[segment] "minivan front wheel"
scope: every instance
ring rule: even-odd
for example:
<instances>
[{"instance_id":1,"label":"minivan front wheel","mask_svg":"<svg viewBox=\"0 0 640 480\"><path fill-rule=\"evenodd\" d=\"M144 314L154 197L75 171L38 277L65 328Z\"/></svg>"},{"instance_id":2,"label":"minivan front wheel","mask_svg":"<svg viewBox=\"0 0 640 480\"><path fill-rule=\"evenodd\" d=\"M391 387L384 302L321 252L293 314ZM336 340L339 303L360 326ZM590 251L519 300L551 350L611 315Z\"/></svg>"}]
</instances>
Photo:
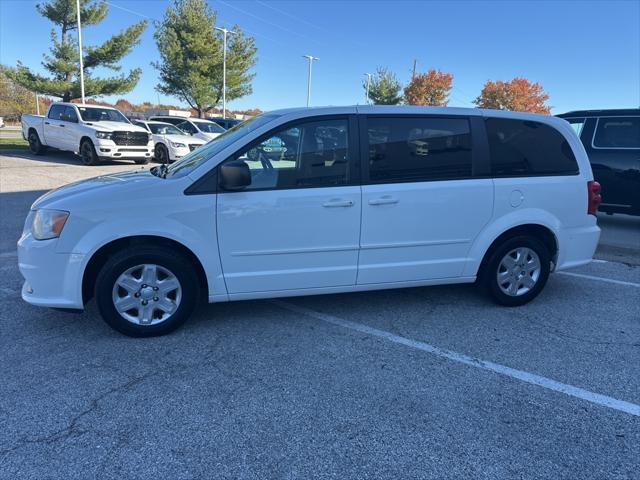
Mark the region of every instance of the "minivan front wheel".
<instances>
[{"instance_id":1,"label":"minivan front wheel","mask_svg":"<svg viewBox=\"0 0 640 480\"><path fill-rule=\"evenodd\" d=\"M482 282L497 303L508 306L516 306L523 305L534 299L542 290L547 282L550 271L550 255L544 243L534 237L524 236L518 236L506 240L492 252L481 273L482 277Z\"/></svg>"},{"instance_id":2,"label":"minivan front wheel","mask_svg":"<svg viewBox=\"0 0 640 480\"><path fill-rule=\"evenodd\" d=\"M99 311L106 323L119 332L132 337L145 337L163 335L176 329L188 319L194 310L199 296L199 288L198 279L188 258L164 248L156 246L147 246L126 249L111 257L105 264L97 277L95 295Z\"/></svg>"}]
</instances>

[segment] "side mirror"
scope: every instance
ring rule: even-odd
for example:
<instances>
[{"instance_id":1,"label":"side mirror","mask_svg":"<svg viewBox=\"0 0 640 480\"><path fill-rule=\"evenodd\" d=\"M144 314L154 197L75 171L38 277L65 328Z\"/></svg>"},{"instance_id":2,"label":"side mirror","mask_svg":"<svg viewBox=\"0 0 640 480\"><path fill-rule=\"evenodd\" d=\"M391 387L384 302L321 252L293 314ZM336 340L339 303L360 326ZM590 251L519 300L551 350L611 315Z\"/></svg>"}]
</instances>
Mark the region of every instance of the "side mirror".
<instances>
[{"instance_id":1,"label":"side mirror","mask_svg":"<svg viewBox=\"0 0 640 480\"><path fill-rule=\"evenodd\" d=\"M241 190L251 184L251 175L249 167L244 161L239 160L235 160L224 164L220 168L220 187L225 190L232 191Z\"/></svg>"}]
</instances>

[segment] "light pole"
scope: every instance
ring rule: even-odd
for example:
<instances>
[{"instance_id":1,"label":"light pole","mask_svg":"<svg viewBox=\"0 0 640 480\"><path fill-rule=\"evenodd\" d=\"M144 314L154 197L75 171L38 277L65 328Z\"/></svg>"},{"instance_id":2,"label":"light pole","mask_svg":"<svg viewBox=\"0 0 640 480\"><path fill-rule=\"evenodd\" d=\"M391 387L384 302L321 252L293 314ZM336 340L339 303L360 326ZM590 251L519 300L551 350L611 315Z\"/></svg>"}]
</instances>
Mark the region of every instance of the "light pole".
<instances>
[{"instance_id":1,"label":"light pole","mask_svg":"<svg viewBox=\"0 0 640 480\"><path fill-rule=\"evenodd\" d=\"M303 55L303 58L307 58L309 63L308 70L308 78L307 99L307 107L311 106L310 105L311 89L311 86L312 64L314 60L319 60L319 58L311 55Z\"/></svg>"},{"instance_id":2,"label":"light pole","mask_svg":"<svg viewBox=\"0 0 640 480\"><path fill-rule=\"evenodd\" d=\"M36 108L36 115L40 115L39 100L39 96L37 92L35 92Z\"/></svg>"},{"instance_id":3,"label":"light pole","mask_svg":"<svg viewBox=\"0 0 640 480\"><path fill-rule=\"evenodd\" d=\"M213 27L217 30L223 32L223 93L223 118L226 118L226 62L227 40L227 34L231 34L233 35L237 34L236 32L229 30L225 28L217 27Z\"/></svg>"},{"instance_id":4,"label":"light pole","mask_svg":"<svg viewBox=\"0 0 640 480\"><path fill-rule=\"evenodd\" d=\"M369 97L370 85L372 74L370 73L367 73L363 74L367 77L366 86L366 103L369 104L370 102Z\"/></svg>"},{"instance_id":5,"label":"light pole","mask_svg":"<svg viewBox=\"0 0 640 480\"><path fill-rule=\"evenodd\" d=\"M80 4L80 0L76 0L77 16L78 40L79 55L80 73L81 92L82 104L85 104L85 92L84 83L83 60L82 40L81 31L81 23Z\"/></svg>"}]
</instances>

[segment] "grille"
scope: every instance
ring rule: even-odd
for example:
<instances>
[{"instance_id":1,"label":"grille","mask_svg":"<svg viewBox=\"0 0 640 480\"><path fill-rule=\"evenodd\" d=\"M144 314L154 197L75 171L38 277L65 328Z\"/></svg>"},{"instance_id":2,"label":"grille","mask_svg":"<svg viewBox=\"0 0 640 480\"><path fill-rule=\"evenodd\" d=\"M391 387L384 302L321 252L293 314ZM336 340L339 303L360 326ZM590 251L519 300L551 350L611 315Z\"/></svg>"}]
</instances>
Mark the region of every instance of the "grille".
<instances>
[{"instance_id":1,"label":"grille","mask_svg":"<svg viewBox=\"0 0 640 480\"><path fill-rule=\"evenodd\" d=\"M190 150L191 151L192 151L199 147L201 145L199 144L190 144L188 145Z\"/></svg>"},{"instance_id":2,"label":"grille","mask_svg":"<svg viewBox=\"0 0 640 480\"><path fill-rule=\"evenodd\" d=\"M146 149L134 148L120 148L119 147L118 152L144 152L148 151Z\"/></svg>"},{"instance_id":3,"label":"grille","mask_svg":"<svg viewBox=\"0 0 640 480\"><path fill-rule=\"evenodd\" d=\"M112 139L116 145L133 146L146 146L149 140L149 136L147 133L141 132L116 131L112 133Z\"/></svg>"}]
</instances>

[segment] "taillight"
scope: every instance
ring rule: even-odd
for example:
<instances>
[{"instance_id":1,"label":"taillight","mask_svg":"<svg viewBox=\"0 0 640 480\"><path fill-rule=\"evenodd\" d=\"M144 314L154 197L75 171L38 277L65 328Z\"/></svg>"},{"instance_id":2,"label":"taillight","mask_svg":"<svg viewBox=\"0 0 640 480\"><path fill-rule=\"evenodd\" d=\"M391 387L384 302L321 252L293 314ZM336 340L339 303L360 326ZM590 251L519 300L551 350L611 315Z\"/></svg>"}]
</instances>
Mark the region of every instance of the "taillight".
<instances>
[{"instance_id":1,"label":"taillight","mask_svg":"<svg viewBox=\"0 0 640 480\"><path fill-rule=\"evenodd\" d=\"M597 210L602 201L601 193L601 188L600 184L596 181L588 181L587 185L588 195L588 214L596 215Z\"/></svg>"}]
</instances>

